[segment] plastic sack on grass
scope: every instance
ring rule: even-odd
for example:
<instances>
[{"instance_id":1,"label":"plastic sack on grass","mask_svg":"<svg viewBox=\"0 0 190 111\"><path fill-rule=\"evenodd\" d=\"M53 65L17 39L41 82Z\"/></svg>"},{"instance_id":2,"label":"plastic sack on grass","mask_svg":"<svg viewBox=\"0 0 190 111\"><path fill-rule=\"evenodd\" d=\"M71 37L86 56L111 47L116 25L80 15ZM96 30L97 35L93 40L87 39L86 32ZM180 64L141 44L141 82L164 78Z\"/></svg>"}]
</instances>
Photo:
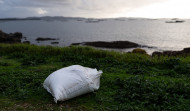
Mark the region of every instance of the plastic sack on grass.
<instances>
[{"instance_id":1,"label":"plastic sack on grass","mask_svg":"<svg viewBox=\"0 0 190 111\"><path fill-rule=\"evenodd\" d=\"M64 101L75 97L86 93L92 92L99 89L100 83L100 76L102 73L102 71L97 71L97 69L93 69L91 68L85 67L78 65L71 65L73 66L66 67L56 71L49 75L45 80L43 84L44 88L50 93L51 93L54 98L54 100L57 104L57 101Z\"/></svg>"}]
</instances>

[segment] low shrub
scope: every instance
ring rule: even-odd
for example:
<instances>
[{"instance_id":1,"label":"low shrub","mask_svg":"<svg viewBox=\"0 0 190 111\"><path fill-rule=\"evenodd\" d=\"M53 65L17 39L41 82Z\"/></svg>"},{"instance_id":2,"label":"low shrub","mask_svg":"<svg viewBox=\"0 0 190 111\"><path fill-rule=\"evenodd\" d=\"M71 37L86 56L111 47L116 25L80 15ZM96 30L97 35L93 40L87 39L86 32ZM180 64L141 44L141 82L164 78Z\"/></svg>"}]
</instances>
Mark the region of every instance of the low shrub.
<instances>
[{"instance_id":1,"label":"low shrub","mask_svg":"<svg viewBox=\"0 0 190 111\"><path fill-rule=\"evenodd\" d=\"M147 54L147 52L145 50L138 48L135 49L134 50L133 48L132 53L143 54Z\"/></svg>"}]
</instances>

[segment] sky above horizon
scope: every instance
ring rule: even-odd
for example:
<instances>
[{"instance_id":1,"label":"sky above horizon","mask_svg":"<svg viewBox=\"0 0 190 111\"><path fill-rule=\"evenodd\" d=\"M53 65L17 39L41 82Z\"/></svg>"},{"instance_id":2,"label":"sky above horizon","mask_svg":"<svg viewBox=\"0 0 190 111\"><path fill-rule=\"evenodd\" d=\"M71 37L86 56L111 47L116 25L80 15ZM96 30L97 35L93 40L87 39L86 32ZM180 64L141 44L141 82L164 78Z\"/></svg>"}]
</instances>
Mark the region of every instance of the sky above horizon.
<instances>
[{"instance_id":1,"label":"sky above horizon","mask_svg":"<svg viewBox=\"0 0 190 111\"><path fill-rule=\"evenodd\" d=\"M134 17L155 18L190 18L190 0L0 0L0 18L17 17L21 17L46 16L62 16L71 17L102 18L124 17Z\"/></svg>"}]
</instances>

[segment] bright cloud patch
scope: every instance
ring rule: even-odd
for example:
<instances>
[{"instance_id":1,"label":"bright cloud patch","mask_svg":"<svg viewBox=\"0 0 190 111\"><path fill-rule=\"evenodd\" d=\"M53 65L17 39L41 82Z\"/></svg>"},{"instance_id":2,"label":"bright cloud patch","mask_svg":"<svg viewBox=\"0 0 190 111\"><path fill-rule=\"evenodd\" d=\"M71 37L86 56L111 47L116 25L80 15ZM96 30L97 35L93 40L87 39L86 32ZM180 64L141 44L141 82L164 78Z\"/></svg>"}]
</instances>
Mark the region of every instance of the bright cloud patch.
<instances>
[{"instance_id":1,"label":"bright cloud patch","mask_svg":"<svg viewBox=\"0 0 190 111\"><path fill-rule=\"evenodd\" d=\"M40 8L38 10L37 8L37 12L39 15L43 15L49 12L47 12L47 11Z\"/></svg>"},{"instance_id":2,"label":"bright cloud patch","mask_svg":"<svg viewBox=\"0 0 190 111\"><path fill-rule=\"evenodd\" d=\"M190 18L189 14L188 14L190 11L190 6L189 8L190 1L188 0L171 0L161 3L151 4L151 5L140 8L138 8L135 10L131 12L124 14L126 15L135 17L139 17L156 18L167 18L165 17L170 18Z\"/></svg>"}]
</instances>

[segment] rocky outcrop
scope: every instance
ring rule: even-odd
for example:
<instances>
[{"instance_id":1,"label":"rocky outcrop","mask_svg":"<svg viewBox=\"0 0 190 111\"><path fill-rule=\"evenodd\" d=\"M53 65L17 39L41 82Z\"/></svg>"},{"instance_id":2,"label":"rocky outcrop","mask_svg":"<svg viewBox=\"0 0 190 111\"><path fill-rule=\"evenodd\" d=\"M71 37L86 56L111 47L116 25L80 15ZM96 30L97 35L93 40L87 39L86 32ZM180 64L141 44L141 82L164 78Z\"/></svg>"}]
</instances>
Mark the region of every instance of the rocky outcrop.
<instances>
[{"instance_id":1,"label":"rocky outcrop","mask_svg":"<svg viewBox=\"0 0 190 111\"><path fill-rule=\"evenodd\" d=\"M59 42L51 42L51 44L59 44Z\"/></svg>"},{"instance_id":2,"label":"rocky outcrop","mask_svg":"<svg viewBox=\"0 0 190 111\"><path fill-rule=\"evenodd\" d=\"M90 42L76 43L71 44L74 45L84 45L97 47L106 48L116 48L120 49L127 48L134 48L142 46L140 45L132 42L126 41L116 41L110 42L100 41L96 41L94 42Z\"/></svg>"},{"instance_id":3,"label":"rocky outcrop","mask_svg":"<svg viewBox=\"0 0 190 111\"><path fill-rule=\"evenodd\" d=\"M47 38L39 37L35 40L37 41L41 41L54 40L58 40L54 38Z\"/></svg>"},{"instance_id":4,"label":"rocky outcrop","mask_svg":"<svg viewBox=\"0 0 190 111\"><path fill-rule=\"evenodd\" d=\"M178 56L182 55L183 56L190 55L190 47L188 48L184 48L183 50L179 51L169 51L157 52L157 51L152 53L152 56Z\"/></svg>"},{"instance_id":5,"label":"rocky outcrop","mask_svg":"<svg viewBox=\"0 0 190 111\"><path fill-rule=\"evenodd\" d=\"M19 32L7 34L8 33L2 32L0 29L0 43L21 43L21 40L23 36L22 33Z\"/></svg>"}]
</instances>

